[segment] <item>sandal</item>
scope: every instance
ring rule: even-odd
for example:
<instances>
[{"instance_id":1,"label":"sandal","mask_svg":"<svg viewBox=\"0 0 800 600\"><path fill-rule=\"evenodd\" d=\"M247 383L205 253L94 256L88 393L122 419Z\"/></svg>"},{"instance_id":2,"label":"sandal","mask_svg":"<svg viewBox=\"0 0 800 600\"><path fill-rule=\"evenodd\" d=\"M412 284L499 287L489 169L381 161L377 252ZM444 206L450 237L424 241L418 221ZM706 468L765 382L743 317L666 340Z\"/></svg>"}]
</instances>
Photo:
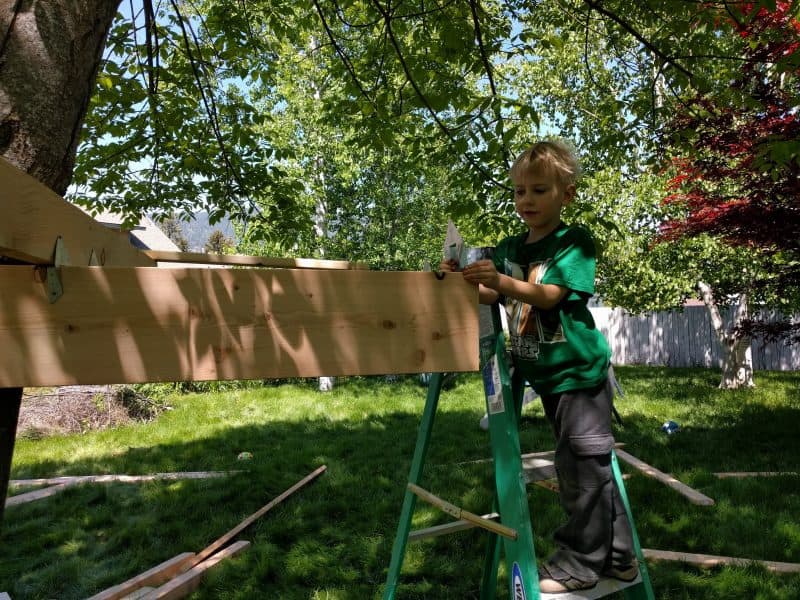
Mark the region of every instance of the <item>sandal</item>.
<instances>
[{"instance_id":1,"label":"sandal","mask_svg":"<svg viewBox=\"0 0 800 600\"><path fill-rule=\"evenodd\" d=\"M605 577L610 577L625 582L630 582L635 580L639 574L638 562L635 559L633 562L627 565L617 566L611 566L603 570L601 574Z\"/></svg>"},{"instance_id":2,"label":"sandal","mask_svg":"<svg viewBox=\"0 0 800 600\"><path fill-rule=\"evenodd\" d=\"M596 587L597 581L583 581L567 573L560 568L550 563L544 563L539 570L539 588L541 593L561 593L569 591L582 590L590 589Z\"/></svg>"}]
</instances>

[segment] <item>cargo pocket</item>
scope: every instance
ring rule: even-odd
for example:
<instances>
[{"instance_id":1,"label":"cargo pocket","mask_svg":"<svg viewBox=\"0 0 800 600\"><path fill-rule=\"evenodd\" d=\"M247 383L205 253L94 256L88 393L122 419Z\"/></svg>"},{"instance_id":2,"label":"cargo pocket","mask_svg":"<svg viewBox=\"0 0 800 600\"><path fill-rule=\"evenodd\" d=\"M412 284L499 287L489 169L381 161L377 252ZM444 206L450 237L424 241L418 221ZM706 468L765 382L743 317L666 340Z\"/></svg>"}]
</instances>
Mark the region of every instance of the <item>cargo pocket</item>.
<instances>
[{"instance_id":1,"label":"cargo pocket","mask_svg":"<svg viewBox=\"0 0 800 600\"><path fill-rule=\"evenodd\" d=\"M570 436L569 441L570 447L575 455L581 457L606 455L610 453L613 447L614 439L612 434L608 433L604 434L584 435Z\"/></svg>"},{"instance_id":2,"label":"cargo pocket","mask_svg":"<svg viewBox=\"0 0 800 600\"><path fill-rule=\"evenodd\" d=\"M595 495L608 486L612 478L610 459L610 454L614 440L611 434L575 435L569 438L570 449L573 456L572 470L570 474L573 481L575 498L576 503L587 502L590 498L594 498L591 502L597 502Z\"/></svg>"}]
</instances>

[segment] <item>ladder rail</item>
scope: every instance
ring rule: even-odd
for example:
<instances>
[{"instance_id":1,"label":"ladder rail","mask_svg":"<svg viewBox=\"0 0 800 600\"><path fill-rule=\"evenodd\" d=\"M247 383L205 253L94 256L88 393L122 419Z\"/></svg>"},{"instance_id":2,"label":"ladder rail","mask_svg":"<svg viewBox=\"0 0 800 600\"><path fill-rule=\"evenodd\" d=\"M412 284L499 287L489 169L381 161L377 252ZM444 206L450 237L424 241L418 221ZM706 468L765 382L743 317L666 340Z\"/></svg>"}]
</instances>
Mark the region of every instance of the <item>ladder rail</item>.
<instances>
[{"instance_id":1,"label":"ladder rail","mask_svg":"<svg viewBox=\"0 0 800 600\"><path fill-rule=\"evenodd\" d=\"M486 519L476 515L478 525L489 529L481 584L481 600L495 600L501 554L505 555L510 600L548 600L552 598L598 598L621 590L627 600L656 600L653 591L616 454L612 448L611 455L612 473L631 527L635 554L639 563L640 574L635 581L626 583L602 579L596 589L562 594L542 594L539 589L537 562L518 432L525 382L519 377L512 377L505 359L505 340L500 319L499 307L495 305L490 308L491 327L481 331L480 354L495 479L495 487L492 512L500 514L500 526L517 532L515 538L500 536L495 523L487 527ZM429 381L427 397L419 428L385 586L383 600L394 600L410 533L417 494L433 496L419 487L444 377L443 373L434 373ZM449 514L463 517L462 509L434 497Z\"/></svg>"}]
</instances>

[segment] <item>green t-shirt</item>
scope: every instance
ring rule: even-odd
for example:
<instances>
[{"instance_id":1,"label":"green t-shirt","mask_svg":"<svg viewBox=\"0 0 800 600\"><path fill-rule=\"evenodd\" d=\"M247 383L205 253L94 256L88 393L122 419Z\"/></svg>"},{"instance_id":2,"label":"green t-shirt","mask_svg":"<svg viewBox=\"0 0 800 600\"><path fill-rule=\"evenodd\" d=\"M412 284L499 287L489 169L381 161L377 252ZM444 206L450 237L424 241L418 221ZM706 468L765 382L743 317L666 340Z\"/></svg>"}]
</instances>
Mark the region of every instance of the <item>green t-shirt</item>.
<instances>
[{"instance_id":1,"label":"green t-shirt","mask_svg":"<svg viewBox=\"0 0 800 600\"><path fill-rule=\"evenodd\" d=\"M529 231L506 238L499 243L494 254L494 262L498 271L514 278L535 283L558 285L570 289L564 299L551 310L538 309L520 301L504 297L500 299L506 307L512 354L515 366L539 394L545 395L593 387L605 381L610 360L609 346L601 332L597 329L587 304L594 291L595 263L595 247L591 236L585 229L568 226L562 222L557 230L535 243L525 243Z\"/></svg>"}]
</instances>

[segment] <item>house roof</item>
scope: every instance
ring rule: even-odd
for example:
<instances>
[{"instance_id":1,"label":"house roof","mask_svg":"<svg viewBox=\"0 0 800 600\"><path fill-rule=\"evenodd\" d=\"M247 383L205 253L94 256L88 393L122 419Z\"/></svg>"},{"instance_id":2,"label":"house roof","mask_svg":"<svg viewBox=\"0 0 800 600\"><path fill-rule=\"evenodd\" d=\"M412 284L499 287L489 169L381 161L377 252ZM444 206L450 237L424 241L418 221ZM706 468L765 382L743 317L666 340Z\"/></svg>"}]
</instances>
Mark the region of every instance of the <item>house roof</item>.
<instances>
[{"instance_id":1,"label":"house roof","mask_svg":"<svg viewBox=\"0 0 800 600\"><path fill-rule=\"evenodd\" d=\"M148 217L144 216L140 220L139 224L129 231L129 237L131 242L135 247L140 249L161 250L180 251L179 247ZM121 229L122 215L108 211L97 214L93 219L108 227L114 229Z\"/></svg>"}]
</instances>

